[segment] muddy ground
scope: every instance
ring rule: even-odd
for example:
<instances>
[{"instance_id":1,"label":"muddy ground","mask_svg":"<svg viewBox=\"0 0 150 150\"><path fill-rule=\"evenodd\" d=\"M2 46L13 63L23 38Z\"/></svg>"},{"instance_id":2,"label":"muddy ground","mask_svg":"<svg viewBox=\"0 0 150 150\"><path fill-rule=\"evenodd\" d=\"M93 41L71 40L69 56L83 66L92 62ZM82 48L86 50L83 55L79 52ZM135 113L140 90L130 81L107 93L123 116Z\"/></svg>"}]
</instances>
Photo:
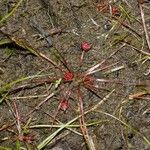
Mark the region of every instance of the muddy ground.
<instances>
[{"instance_id":1,"label":"muddy ground","mask_svg":"<svg viewBox=\"0 0 150 150\"><path fill-rule=\"evenodd\" d=\"M84 111L87 111L101 101L103 103L95 110L85 115L85 123L90 124L87 128L96 150L146 150L150 149L150 86L150 51L143 27L141 16L140 8L136 0L127 1L123 0L104 1L98 0L55 0L51 1L47 0L24 0L17 6L19 0L0 0L0 99L0 150L29 149L33 150L40 149L39 144L61 127L61 123L65 124L80 114L78 104L78 96L75 86L76 82L66 83L59 82L63 75L62 71L44 59L33 54L29 49L31 48L43 54L51 59L59 66L63 66L61 59L63 57L71 71L79 74L83 73L98 63L103 61L116 51L115 54L100 66L100 71L93 73L90 77L97 79L105 79L109 82L99 82L95 80L91 84L100 88L89 90L81 86L81 94L83 98ZM81 132L80 127L79 118L70 125L78 125L75 127L71 126L60 131L43 149L48 150L86 150L88 147ZM141 4L144 14L145 22L148 35L150 36L150 1L145 1ZM67 97L66 93L69 89L71 92L65 112L59 108L58 115L57 112L62 97ZM80 58L82 54L81 44L84 40L92 45L90 50L85 53L82 64L80 62ZM53 91L55 95L50 98L39 107L36 107L47 98ZM34 127L37 125L59 125L55 127ZM17 7L11 15L4 19L4 17ZM112 91L114 92L104 101L104 97L108 95ZM56 80L59 86L56 89ZM17 81L22 78L23 81ZM28 76L28 79L23 79ZM53 117L56 117L55 122Z\"/></svg>"}]
</instances>

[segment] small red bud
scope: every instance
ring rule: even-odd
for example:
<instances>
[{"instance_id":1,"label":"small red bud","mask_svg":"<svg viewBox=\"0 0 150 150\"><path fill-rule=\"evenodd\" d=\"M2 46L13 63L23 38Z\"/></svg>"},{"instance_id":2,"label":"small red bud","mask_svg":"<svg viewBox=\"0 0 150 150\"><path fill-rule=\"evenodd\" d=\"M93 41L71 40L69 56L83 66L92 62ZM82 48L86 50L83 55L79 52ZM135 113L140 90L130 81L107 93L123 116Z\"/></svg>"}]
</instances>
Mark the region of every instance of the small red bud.
<instances>
[{"instance_id":1,"label":"small red bud","mask_svg":"<svg viewBox=\"0 0 150 150\"><path fill-rule=\"evenodd\" d=\"M74 76L75 75L71 72L65 72L64 77L64 81L67 82L72 81L72 80Z\"/></svg>"},{"instance_id":2,"label":"small red bud","mask_svg":"<svg viewBox=\"0 0 150 150\"><path fill-rule=\"evenodd\" d=\"M118 15L120 12L119 8L113 6L112 9L112 15Z\"/></svg>"},{"instance_id":3,"label":"small red bud","mask_svg":"<svg viewBox=\"0 0 150 150\"><path fill-rule=\"evenodd\" d=\"M86 52L87 52L91 49L92 45L89 43L85 41L81 43L81 49Z\"/></svg>"},{"instance_id":4,"label":"small red bud","mask_svg":"<svg viewBox=\"0 0 150 150\"><path fill-rule=\"evenodd\" d=\"M69 105L68 100L64 99L60 102L59 108L63 111L66 111L68 109Z\"/></svg>"}]
</instances>

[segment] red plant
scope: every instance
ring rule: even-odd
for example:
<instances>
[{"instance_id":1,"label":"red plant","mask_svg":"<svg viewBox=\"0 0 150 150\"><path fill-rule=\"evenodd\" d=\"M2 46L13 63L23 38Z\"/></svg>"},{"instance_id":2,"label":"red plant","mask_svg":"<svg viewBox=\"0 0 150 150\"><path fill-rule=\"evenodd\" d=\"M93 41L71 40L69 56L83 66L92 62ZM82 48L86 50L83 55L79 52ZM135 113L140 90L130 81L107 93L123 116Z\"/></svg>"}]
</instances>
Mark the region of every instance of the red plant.
<instances>
[{"instance_id":1,"label":"red plant","mask_svg":"<svg viewBox=\"0 0 150 150\"><path fill-rule=\"evenodd\" d=\"M104 1L101 2L96 5L98 11L103 12L108 12L109 6L108 2Z\"/></svg>"},{"instance_id":2,"label":"red plant","mask_svg":"<svg viewBox=\"0 0 150 150\"><path fill-rule=\"evenodd\" d=\"M65 72L64 75L64 77L63 78L65 82L68 82L73 80L74 76L74 74L73 73L68 71L69 72Z\"/></svg>"},{"instance_id":3,"label":"red plant","mask_svg":"<svg viewBox=\"0 0 150 150\"><path fill-rule=\"evenodd\" d=\"M58 96L61 89L64 89L65 93L64 93L63 97L59 98L59 103L54 115L52 125L56 120L56 118L60 110L65 111L69 108L69 100L71 96L71 94L74 90L78 91L76 93L78 100L78 109L79 107L81 117L80 118L80 126L86 141L90 141L90 139L86 137L90 136L88 134L88 133L84 119L84 115L83 100L84 99L81 88L84 88L96 95L99 99L101 97L97 94L97 90L101 89L101 88L98 84L98 82L114 82L110 80L108 80L98 79L91 75L102 70L103 66L103 64L115 54L118 50L114 52L109 56L109 57L98 63L92 67L91 67L87 70L83 72L80 72L78 71L74 73L74 71L69 68L67 63L60 54L60 61L62 64L63 65L59 65L55 62L42 53L37 52L38 56L52 64L55 68L59 69L59 70L63 76L54 78L48 77L47 82L45 79L44 82L50 83L54 83L59 79L61 78L64 82L61 82L59 83L61 88L55 88L54 92L52 93L48 96L32 110L27 114L29 115L39 108L42 105L52 97L55 95L56 96ZM84 53L88 52L91 48L92 46L89 42L83 41L85 42L81 42L82 56L81 58L83 58ZM32 137L28 136L21 136L18 138L20 141L24 141L29 143L32 142ZM64 71L64 70L68 70L69 71ZM66 87L67 85L67 89L66 91ZM74 99L74 98L75 97L71 98ZM110 67L105 67L108 68ZM19 123L19 118L18 121Z\"/></svg>"},{"instance_id":4,"label":"red plant","mask_svg":"<svg viewBox=\"0 0 150 150\"><path fill-rule=\"evenodd\" d=\"M86 52L87 52L91 49L92 45L88 42L85 41L81 42L81 49Z\"/></svg>"},{"instance_id":5,"label":"red plant","mask_svg":"<svg viewBox=\"0 0 150 150\"><path fill-rule=\"evenodd\" d=\"M110 11L112 11L112 15L118 15L120 12L119 8L118 8L114 6L112 6L112 10Z\"/></svg>"},{"instance_id":6,"label":"red plant","mask_svg":"<svg viewBox=\"0 0 150 150\"><path fill-rule=\"evenodd\" d=\"M17 136L17 139L22 142L25 142L30 144L31 143L35 140L34 136L24 135L21 135Z\"/></svg>"},{"instance_id":7,"label":"red plant","mask_svg":"<svg viewBox=\"0 0 150 150\"><path fill-rule=\"evenodd\" d=\"M86 76L85 77L83 81L85 87L91 86L90 87L94 85L94 80L95 80L92 76L88 75Z\"/></svg>"},{"instance_id":8,"label":"red plant","mask_svg":"<svg viewBox=\"0 0 150 150\"><path fill-rule=\"evenodd\" d=\"M85 52L88 52L92 47L92 46L89 42L83 41L82 43L81 41L81 45L82 53L80 59L80 67L82 64Z\"/></svg>"},{"instance_id":9,"label":"red plant","mask_svg":"<svg viewBox=\"0 0 150 150\"><path fill-rule=\"evenodd\" d=\"M62 109L60 110L65 111L68 109L69 105L69 103L67 99L62 99L58 107L58 109Z\"/></svg>"},{"instance_id":10,"label":"red plant","mask_svg":"<svg viewBox=\"0 0 150 150\"><path fill-rule=\"evenodd\" d=\"M115 6L111 6L107 1L104 1L100 2L100 3L96 5L98 11L105 13L107 13L111 12L112 15L118 15L120 12L119 8Z\"/></svg>"}]
</instances>

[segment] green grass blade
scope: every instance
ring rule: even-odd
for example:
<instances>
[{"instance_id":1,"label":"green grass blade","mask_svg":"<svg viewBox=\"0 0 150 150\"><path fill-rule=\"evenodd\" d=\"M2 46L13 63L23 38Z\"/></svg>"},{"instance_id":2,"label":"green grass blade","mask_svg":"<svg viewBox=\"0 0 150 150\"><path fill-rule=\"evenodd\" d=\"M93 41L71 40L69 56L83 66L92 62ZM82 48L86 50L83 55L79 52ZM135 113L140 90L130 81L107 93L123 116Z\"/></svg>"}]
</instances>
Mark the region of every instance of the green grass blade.
<instances>
[{"instance_id":1,"label":"green grass blade","mask_svg":"<svg viewBox=\"0 0 150 150\"><path fill-rule=\"evenodd\" d=\"M23 41L15 39L16 38L11 38L12 41L16 43L14 44L16 44L21 47L27 50L31 53L37 56L38 56L38 54L36 50L35 50L30 46Z\"/></svg>"},{"instance_id":2,"label":"green grass blade","mask_svg":"<svg viewBox=\"0 0 150 150\"><path fill-rule=\"evenodd\" d=\"M20 145L21 147L20 142L18 139L16 142L16 150L21 150Z\"/></svg>"},{"instance_id":3,"label":"green grass blade","mask_svg":"<svg viewBox=\"0 0 150 150\"><path fill-rule=\"evenodd\" d=\"M79 118L80 117L77 117L73 119L72 120L65 124L61 125L61 127L52 134L49 136L43 141L38 145L38 150L40 150L46 146L57 134L69 125Z\"/></svg>"},{"instance_id":4,"label":"green grass blade","mask_svg":"<svg viewBox=\"0 0 150 150\"><path fill-rule=\"evenodd\" d=\"M24 0L20 0L12 10L11 12L6 15L0 20L0 24L1 24L5 21L11 16L12 16L17 9L23 1Z\"/></svg>"},{"instance_id":5,"label":"green grass blade","mask_svg":"<svg viewBox=\"0 0 150 150\"><path fill-rule=\"evenodd\" d=\"M122 13L124 13L125 16L131 21L135 20L136 19L132 16L130 16L124 5L121 5L120 3L119 8L121 9Z\"/></svg>"},{"instance_id":6,"label":"green grass blade","mask_svg":"<svg viewBox=\"0 0 150 150\"><path fill-rule=\"evenodd\" d=\"M0 150L13 150L11 148L0 146Z\"/></svg>"},{"instance_id":7,"label":"green grass blade","mask_svg":"<svg viewBox=\"0 0 150 150\"><path fill-rule=\"evenodd\" d=\"M16 80L4 85L1 89L0 87L0 94L1 94L6 91L8 90L14 85L21 82L26 80L31 79L30 75L29 77L23 77L19 79Z\"/></svg>"},{"instance_id":8,"label":"green grass blade","mask_svg":"<svg viewBox=\"0 0 150 150\"><path fill-rule=\"evenodd\" d=\"M38 150L40 150L44 148L47 144L51 142L54 137L61 131L75 121L81 117L81 115L80 115L76 117L67 123L66 124L62 124L61 127L49 136L43 141L38 145ZM90 109L88 111L84 112L84 115L89 113L93 111L99 107L104 101L110 97L110 95L116 90L113 90L103 98L102 101L99 102Z\"/></svg>"},{"instance_id":9,"label":"green grass blade","mask_svg":"<svg viewBox=\"0 0 150 150\"><path fill-rule=\"evenodd\" d=\"M150 146L150 140L141 133L135 129L130 125L116 117L106 112L96 110L96 112L98 112L102 114L106 115L120 122L125 126L130 129L137 134Z\"/></svg>"},{"instance_id":10,"label":"green grass blade","mask_svg":"<svg viewBox=\"0 0 150 150\"><path fill-rule=\"evenodd\" d=\"M35 75L31 76L23 77L11 82L4 85L0 88L0 95L3 95L4 93L5 93L6 94L5 95L1 97L3 98L0 98L0 102L1 104L7 95L8 95L8 91L8 90L14 86L16 84L24 81L38 77L44 76L46 75ZM7 93L6 93L4 92L7 92Z\"/></svg>"},{"instance_id":11,"label":"green grass blade","mask_svg":"<svg viewBox=\"0 0 150 150\"><path fill-rule=\"evenodd\" d=\"M31 129L36 128L60 128L62 125L57 124L59 125L51 125L42 124L38 125L34 125L27 127ZM101 121L97 121L89 123L86 124L87 127L96 125L106 123L110 121L108 120L99 120ZM71 124L65 127L69 128L78 128L81 126L78 124Z\"/></svg>"},{"instance_id":12,"label":"green grass blade","mask_svg":"<svg viewBox=\"0 0 150 150\"><path fill-rule=\"evenodd\" d=\"M13 42L9 39L2 39L0 42L0 46L7 44L9 44Z\"/></svg>"}]
</instances>

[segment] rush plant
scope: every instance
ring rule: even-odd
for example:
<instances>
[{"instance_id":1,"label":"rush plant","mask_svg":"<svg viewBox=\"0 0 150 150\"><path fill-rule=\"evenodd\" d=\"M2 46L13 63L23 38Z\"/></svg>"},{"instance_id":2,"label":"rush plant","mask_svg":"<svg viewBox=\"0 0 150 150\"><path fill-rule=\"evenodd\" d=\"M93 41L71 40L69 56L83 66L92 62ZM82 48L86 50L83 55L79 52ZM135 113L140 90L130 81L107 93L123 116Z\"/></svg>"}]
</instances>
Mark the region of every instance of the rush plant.
<instances>
[{"instance_id":1,"label":"rush plant","mask_svg":"<svg viewBox=\"0 0 150 150\"><path fill-rule=\"evenodd\" d=\"M95 148L93 141L88 132L85 119L84 116L84 95L82 92L85 88L87 92L91 92L99 98L100 98L99 94L97 93L101 90L106 90L105 88L100 86L99 82L109 83L124 84L120 81L115 79L110 79L98 78L94 76L95 73L104 71L109 70L113 67L119 63L116 63L105 65L104 64L121 49L126 45L123 45L117 50L113 52L113 53L103 60L99 62L93 66L88 68L86 71L82 71L81 67L85 64L82 62L81 64L81 59L83 55L84 52L88 53L92 48L91 44L87 42L82 42L81 45L81 49L83 53L81 53L81 57L79 59L79 66L80 70L76 71L72 70L74 69L69 69L71 68L61 53L57 50L57 54L59 59L60 64L59 65L54 61L50 58L48 57L44 54L36 50L35 50L28 46L26 46L19 41L14 40L16 44L24 48L28 49L35 54L40 58L41 58L51 64L59 73L54 77L48 76L48 78L44 79L43 78L39 76L38 79L34 78L31 81L31 85L32 83L36 84L36 83L41 85L46 83L53 84L54 86L52 93L47 97L25 116L27 117L30 115L35 111L42 105L56 94L59 100L59 103L53 117L53 123L55 123L57 115L58 115L59 111L65 111L71 106L70 101L72 98L77 102L78 106L79 114L82 117L79 117L80 127L84 138L90 150L94 150ZM16 91L22 89L26 88L29 84L15 88ZM28 140L28 137L21 137L20 140ZM71 95L75 94L77 99L73 98L73 96ZM8 84L11 85L13 84ZM47 145L42 145L45 146Z\"/></svg>"},{"instance_id":2,"label":"rush plant","mask_svg":"<svg viewBox=\"0 0 150 150\"><path fill-rule=\"evenodd\" d=\"M80 123L80 127L85 140L89 149L94 150L95 148L93 141L88 132L88 130L86 126L86 122L84 116L84 105L83 107L84 101L84 95L82 92L83 89L86 89L87 92L91 92L95 94L99 99L100 97L97 92L106 88L99 86L99 82L108 82L112 83L113 82L121 84L120 83L122 82L115 80L110 80L98 78L94 77L94 74L101 71L108 69L109 69L117 64L117 63L105 66L104 65L107 61L109 59L119 51L122 47L121 48L114 52L108 57L100 62L93 66L88 68L87 70L82 72L82 70L75 71L71 69L69 68L71 68L65 59L59 52L57 49L57 51L59 56L59 60L61 63L61 65L59 65L50 58L49 58L41 52L35 51L37 55L38 56L52 64L56 69L58 69L60 76L56 77L50 77L50 76L46 79L45 80L39 79L34 79L30 82L35 83L41 83L39 84L46 83L58 83L55 90L60 92L54 92L53 97L55 94L59 95L63 95L63 97L59 98L59 103L56 111L54 116L53 117L53 124L55 121L59 111L66 111L70 106L70 99L72 98L72 94L75 94L77 98L78 109L80 113L78 114L82 117L79 118ZM79 68L83 68L81 67L85 64L81 63L81 59L84 52L89 52L91 48L92 50L91 44L90 44L86 42L82 42L81 45L81 49L83 53L81 55L79 62ZM28 114L30 114L34 111L32 111ZM38 106L38 107L42 105L42 104Z\"/></svg>"}]
</instances>

